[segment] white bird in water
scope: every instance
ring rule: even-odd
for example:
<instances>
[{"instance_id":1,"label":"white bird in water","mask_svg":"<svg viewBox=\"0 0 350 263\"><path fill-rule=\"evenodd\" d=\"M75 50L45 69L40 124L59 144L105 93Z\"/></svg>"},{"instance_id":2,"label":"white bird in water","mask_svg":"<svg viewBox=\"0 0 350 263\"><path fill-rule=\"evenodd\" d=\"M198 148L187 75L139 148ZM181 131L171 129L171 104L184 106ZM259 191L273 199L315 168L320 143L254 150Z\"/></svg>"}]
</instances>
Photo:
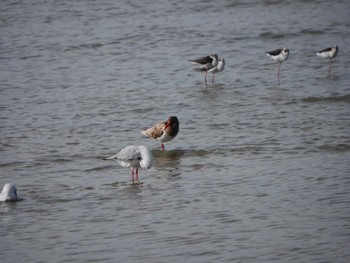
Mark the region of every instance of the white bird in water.
<instances>
[{"instance_id":1,"label":"white bird in water","mask_svg":"<svg viewBox=\"0 0 350 263\"><path fill-rule=\"evenodd\" d=\"M216 67L212 68L209 70L208 71L208 72L213 74L212 77L212 82L214 82L214 74L220 72L224 70L225 64L225 60L226 59L223 58L219 59L218 64Z\"/></svg>"},{"instance_id":2,"label":"white bird in water","mask_svg":"<svg viewBox=\"0 0 350 263\"><path fill-rule=\"evenodd\" d=\"M329 47L322 50L316 52L316 55L322 58L329 58L329 74L330 76L331 69L331 65L332 59L336 57L338 52L338 46L336 45L332 46L334 47Z\"/></svg>"},{"instance_id":3,"label":"white bird in water","mask_svg":"<svg viewBox=\"0 0 350 263\"><path fill-rule=\"evenodd\" d=\"M213 54L211 55L199 58L194 60L190 60L191 63L197 67L195 69L198 71L204 71L206 72L205 77L205 83L207 80L207 76L208 70L217 66L218 64L218 58L217 54Z\"/></svg>"},{"instance_id":4,"label":"white bird in water","mask_svg":"<svg viewBox=\"0 0 350 263\"><path fill-rule=\"evenodd\" d=\"M280 79L280 69L281 63L287 60L289 55L289 50L288 48L284 48L282 49L278 49L271 51L266 51L266 55L268 56L274 61L278 63L278 83Z\"/></svg>"},{"instance_id":5,"label":"white bird in water","mask_svg":"<svg viewBox=\"0 0 350 263\"><path fill-rule=\"evenodd\" d=\"M179 131L179 122L177 117L175 116L170 116L167 121L164 121L157 124L145 130L141 131L142 134L148 137L159 140L161 143L162 150L164 150L164 144L162 143L170 141L176 137Z\"/></svg>"},{"instance_id":6,"label":"white bird in water","mask_svg":"<svg viewBox=\"0 0 350 263\"><path fill-rule=\"evenodd\" d=\"M23 200L17 193L17 189L15 185L8 183L6 183L3 188L1 193L0 194L0 201L19 201Z\"/></svg>"},{"instance_id":7,"label":"white bird in water","mask_svg":"<svg viewBox=\"0 0 350 263\"><path fill-rule=\"evenodd\" d=\"M117 154L107 158L104 159L108 160L117 159L117 160L122 167L130 167L132 171L132 181L133 183L138 182L138 168L149 169L153 166L154 159L152 154L148 148L142 145L138 146L128 146L124 148Z\"/></svg>"}]
</instances>

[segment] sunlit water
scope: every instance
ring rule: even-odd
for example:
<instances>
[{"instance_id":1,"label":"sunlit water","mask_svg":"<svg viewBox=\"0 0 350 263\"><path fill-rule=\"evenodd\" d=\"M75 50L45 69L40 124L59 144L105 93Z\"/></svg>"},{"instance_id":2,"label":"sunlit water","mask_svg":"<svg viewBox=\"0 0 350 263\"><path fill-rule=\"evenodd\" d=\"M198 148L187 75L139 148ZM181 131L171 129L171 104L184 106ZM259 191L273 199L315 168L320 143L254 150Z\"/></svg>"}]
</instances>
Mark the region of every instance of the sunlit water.
<instances>
[{"instance_id":1,"label":"sunlit water","mask_svg":"<svg viewBox=\"0 0 350 263\"><path fill-rule=\"evenodd\" d=\"M0 183L13 182L24 199L21 203L0 203L0 262L316 262L348 262L350 238L350 79L349 75L350 5L348 1L168 1L164 3L149 1L1 1L0 74ZM140 170L141 184L131 186L131 172L114 162L102 159L131 144L143 144L151 148L155 158L155 166L149 171ZM161 151L159 142L141 136L140 130L166 118L175 114L180 120L180 134ZM206 87L203 73L193 71L189 60L215 52L226 59L226 70L218 74L213 84L209 75ZM281 65L281 81L277 83L277 65L265 55L265 51L287 46L290 50L290 58ZM340 49L328 77L328 61L315 56L315 51L338 43Z\"/></svg>"}]
</instances>

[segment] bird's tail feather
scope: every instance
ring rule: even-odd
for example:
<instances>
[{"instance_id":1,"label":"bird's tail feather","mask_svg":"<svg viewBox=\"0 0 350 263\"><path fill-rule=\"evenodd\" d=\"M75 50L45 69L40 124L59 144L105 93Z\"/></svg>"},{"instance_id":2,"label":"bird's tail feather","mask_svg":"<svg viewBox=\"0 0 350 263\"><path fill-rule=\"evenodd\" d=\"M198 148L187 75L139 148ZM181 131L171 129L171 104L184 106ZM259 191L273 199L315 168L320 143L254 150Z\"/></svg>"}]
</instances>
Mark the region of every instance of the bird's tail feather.
<instances>
[{"instance_id":1,"label":"bird's tail feather","mask_svg":"<svg viewBox=\"0 0 350 263\"><path fill-rule=\"evenodd\" d=\"M114 155L103 159L104 160L109 160L116 159L118 155L119 154Z\"/></svg>"},{"instance_id":2,"label":"bird's tail feather","mask_svg":"<svg viewBox=\"0 0 350 263\"><path fill-rule=\"evenodd\" d=\"M148 137L147 130L142 130L141 133L143 135L147 137Z\"/></svg>"}]
</instances>

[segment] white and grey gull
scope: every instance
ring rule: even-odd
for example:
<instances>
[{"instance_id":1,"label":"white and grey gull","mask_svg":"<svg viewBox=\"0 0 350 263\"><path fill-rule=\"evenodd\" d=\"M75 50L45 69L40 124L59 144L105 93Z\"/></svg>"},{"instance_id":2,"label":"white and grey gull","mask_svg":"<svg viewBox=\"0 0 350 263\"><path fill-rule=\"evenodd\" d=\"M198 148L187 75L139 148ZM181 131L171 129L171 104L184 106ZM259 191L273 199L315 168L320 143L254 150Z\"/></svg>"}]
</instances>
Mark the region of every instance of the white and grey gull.
<instances>
[{"instance_id":1,"label":"white and grey gull","mask_svg":"<svg viewBox=\"0 0 350 263\"><path fill-rule=\"evenodd\" d=\"M13 201L19 201L23 200L23 198L19 196L18 192L17 194L17 189L15 185L10 183L6 183L3 188L0 194L0 201L6 201L4 202Z\"/></svg>"},{"instance_id":2,"label":"white and grey gull","mask_svg":"<svg viewBox=\"0 0 350 263\"><path fill-rule=\"evenodd\" d=\"M153 165L154 161L153 156L150 150L146 147L142 145L138 146L128 146L124 148L118 153L105 159L108 160L116 159L122 167L131 168L132 172L132 181L133 183L138 182L138 170L140 167L144 169L150 169Z\"/></svg>"}]
</instances>

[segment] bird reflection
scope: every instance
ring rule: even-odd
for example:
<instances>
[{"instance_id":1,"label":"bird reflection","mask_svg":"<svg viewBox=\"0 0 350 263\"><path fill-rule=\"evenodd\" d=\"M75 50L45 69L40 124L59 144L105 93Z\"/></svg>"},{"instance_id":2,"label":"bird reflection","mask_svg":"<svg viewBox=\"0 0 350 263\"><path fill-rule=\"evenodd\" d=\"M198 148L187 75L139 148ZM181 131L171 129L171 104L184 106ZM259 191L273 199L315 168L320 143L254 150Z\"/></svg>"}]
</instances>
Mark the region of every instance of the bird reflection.
<instances>
[{"instance_id":1,"label":"bird reflection","mask_svg":"<svg viewBox=\"0 0 350 263\"><path fill-rule=\"evenodd\" d=\"M154 157L156 165L155 166L155 170L157 170L157 176L162 177L174 178L178 178L180 176L179 167L180 169L181 157L184 155L185 151L178 149L174 150L172 150L164 152L165 151L157 150L153 150L152 153Z\"/></svg>"}]
</instances>

